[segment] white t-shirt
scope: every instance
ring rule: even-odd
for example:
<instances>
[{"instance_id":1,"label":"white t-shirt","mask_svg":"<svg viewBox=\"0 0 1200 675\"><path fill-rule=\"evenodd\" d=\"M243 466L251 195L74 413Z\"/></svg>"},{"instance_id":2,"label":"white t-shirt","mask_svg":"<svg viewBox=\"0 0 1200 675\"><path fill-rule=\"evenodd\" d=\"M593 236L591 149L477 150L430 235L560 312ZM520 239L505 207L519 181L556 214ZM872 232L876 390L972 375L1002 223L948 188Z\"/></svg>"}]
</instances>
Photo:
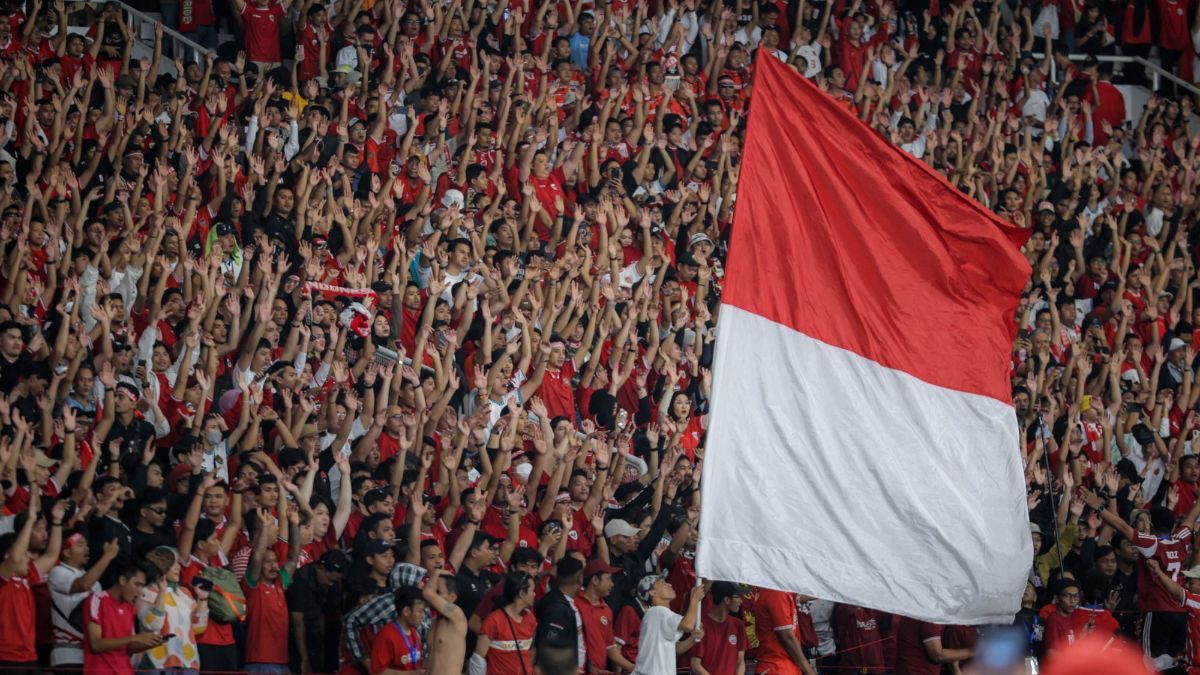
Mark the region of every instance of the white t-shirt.
<instances>
[{"instance_id":1,"label":"white t-shirt","mask_svg":"<svg viewBox=\"0 0 1200 675\"><path fill-rule=\"evenodd\" d=\"M683 617L664 606L653 606L647 610L642 620L639 637L639 649L634 671L635 675L672 675L676 672L677 660L675 647L682 634L679 627Z\"/></svg>"},{"instance_id":2,"label":"white t-shirt","mask_svg":"<svg viewBox=\"0 0 1200 675\"><path fill-rule=\"evenodd\" d=\"M53 649L51 653L51 666L76 665L83 663L83 635L71 625L64 616L69 617L74 609L85 600L89 593L101 591L100 583L95 583L92 588L73 594L70 590L75 581L85 575L85 570L76 569L64 563L60 563L49 572L48 583L53 607L51 613L53 632Z\"/></svg>"}]
</instances>

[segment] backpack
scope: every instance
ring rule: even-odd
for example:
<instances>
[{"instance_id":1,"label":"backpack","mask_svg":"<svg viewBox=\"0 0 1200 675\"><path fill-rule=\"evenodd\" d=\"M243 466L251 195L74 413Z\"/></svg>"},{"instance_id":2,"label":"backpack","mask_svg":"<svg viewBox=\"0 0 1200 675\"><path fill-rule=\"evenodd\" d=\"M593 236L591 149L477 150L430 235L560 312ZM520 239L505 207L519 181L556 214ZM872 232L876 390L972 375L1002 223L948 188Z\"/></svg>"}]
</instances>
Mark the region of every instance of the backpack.
<instances>
[{"instance_id":1,"label":"backpack","mask_svg":"<svg viewBox=\"0 0 1200 675\"><path fill-rule=\"evenodd\" d=\"M228 570L220 567L208 566L197 576L212 582L213 586L208 602L210 617L220 622L226 623L239 622L245 620L247 612L247 602L243 591L235 575Z\"/></svg>"}]
</instances>

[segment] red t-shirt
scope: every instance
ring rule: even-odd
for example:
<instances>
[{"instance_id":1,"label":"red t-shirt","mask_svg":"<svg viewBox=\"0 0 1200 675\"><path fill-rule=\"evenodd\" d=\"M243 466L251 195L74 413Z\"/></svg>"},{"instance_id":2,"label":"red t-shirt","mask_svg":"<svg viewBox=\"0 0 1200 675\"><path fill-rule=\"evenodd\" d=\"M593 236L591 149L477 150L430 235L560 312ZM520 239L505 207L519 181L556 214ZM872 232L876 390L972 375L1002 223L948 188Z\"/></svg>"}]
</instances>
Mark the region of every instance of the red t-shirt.
<instances>
[{"instance_id":1,"label":"red t-shirt","mask_svg":"<svg viewBox=\"0 0 1200 675\"><path fill-rule=\"evenodd\" d=\"M614 623L612 611L608 604L603 601L594 604L582 593L577 593L573 601L582 621L586 658L587 662L600 670L605 670L607 661L607 651L609 647L616 644L614 630Z\"/></svg>"},{"instance_id":2,"label":"red t-shirt","mask_svg":"<svg viewBox=\"0 0 1200 675\"><path fill-rule=\"evenodd\" d=\"M279 31L280 21L285 13L279 2L273 2L266 7L259 7L253 2L249 2L243 8L242 15L245 26L245 48L247 60L252 62L273 63L282 61L279 46ZM310 57L306 53L306 60Z\"/></svg>"},{"instance_id":3,"label":"red t-shirt","mask_svg":"<svg viewBox=\"0 0 1200 675\"><path fill-rule=\"evenodd\" d=\"M120 638L134 635L136 613L134 604L117 600L105 590L90 594L85 601L83 621L85 635L90 624L99 624L104 638ZM94 673L126 673L130 675L134 673L130 656L126 650L122 649L97 653L92 650L89 641L85 640L85 646L83 671Z\"/></svg>"},{"instance_id":4,"label":"red t-shirt","mask_svg":"<svg viewBox=\"0 0 1200 675\"><path fill-rule=\"evenodd\" d=\"M621 655L629 661L636 663L640 637L641 615L633 605L625 605L618 614L615 629L615 640L621 647Z\"/></svg>"},{"instance_id":5,"label":"red t-shirt","mask_svg":"<svg viewBox=\"0 0 1200 675\"><path fill-rule=\"evenodd\" d=\"M896 638L896 663L895 672L910 675L941 675L941 664L930 661L925 650L925 642L934 639L940 639L944 630L943 626L906 617L898 617L899 625Z\"/></svg>"},{"instance_id":6,"label":"red t-shirt","mask_svg":"<svg viewBox=\"0 0 1200 675\"><path fill-rule=\"evenodd\" d=\"M565 203L567 197L564 187L566 180L563 170L559 167L549 173L546 178L539 178L531 172L528 177L528 181L534 187L534 196L552 222L558 215L558 211L555 205L555 197L562 197ZM536 222L535 228L541 241L548 241L550 232L539 218Z\"/></svg>"},{"instance_id":7,"label":"red t-shirt","mask_svg":"<svg viewBox=\"0 0 1200 675\"><path fill-rule=\"evenodd\" d=\"M218 646L225 646L235 644L232 625L216 621L210 618L206 630L197 636L197 644L204 644ZM190 586L195 577L199 575L207 565L193 556L190 560L182 566L180 577L181 585Z\"/></svg>"},{"instance_id":8,"label":"red t-shirt","mask_svg":"<svg viewBox=\"0 0 1200 675\"><path fill-rule=\"evenodd\" d=\"M414 671L424 667L425 654L422 649L420 637L416 630L404 631L400 626L398 621L393 620L376 634L371 650L371 673L377 674L387 670Z\"/></svg>"},{"instance_id":9,"label":"red t-shirt","mask_svg":"<svg viewBox=\"0 0 1200 675\"><path fill-rule=\"evenodd\" d=\"M481 624L480 634L489 637L490 647L486 658L488 671L496 673L533 673L532 651L537 622L532 612L527 609L519 620L511 618L504 609L500 608L492 612Z\"/></svg>"},{"instance_id":10,"label":"red t-shirt","mask_svg":"<svg viewBox=\"0 0 1200 675\"><path fill-rule=\"evenodd\" d=\"M1056 610L1046 618L1045 629L1043 640L1046 650L1057 649L1063 649L1074 643L1077 635L1075 627L1076 622L1074 616L1064 616Z\"/></svg>"},{"instance_id":11,"label":"red t-shirt","mask_svg":"<svg viewBox=\"0 0 1200 675\"><path fill-rule=\"evenodd\" d=\"M182 0L179 4L179 31L186 33L195 31L198 27L215 25L215 17L212 0Z\"/></svg>"},{"instance_id":12,"label":"red t-shirt","mask_svg":"<svg viewBox=\"0 0 1200 675\"><path fill-rule=\"evenodd\" d=\"M802 672L792 661L777 635L777 631L791 631L800 643L801 637L798 627L798 614L796 597L794 593L762 588L753 590L749 599L749 615L753 617L754 633L758 643L755 652L759 664L756 672L766 675L798 675Z\"/></svg>"},{"instance_id":13,"label":"red t-shirt","mask_svg":"<svg viewBox=\"0 0 1200 675\"><path fill-rule=\"evenodd\" d=\"M1173 580L1178 582L1179 573L1187 562L1188 554L1188 546L1192 537L1192 529L1182 526L1170 537L1158 538L1148 534L1136 533L1132 543L1141 555L1138 565L1140 579L1152 579L1144 560L1152 558L1157 560L1162 570ZM1178 612L1183 611L1179 604L1159 583L1139 584L1138 595L1138 611Z\"/></svg>"},{"instance_id":14,"label":"red t-shirt","mask_svg":"<svg viewBox=\"0 0 1200 675\"><path fill-rule=\"evenodd\" d=\"M299 73L302 82L322 75L319 71L319 59L321 47L314 27L311 23L307 23L300 32L299 41L304 46L305 58L300 64ZM333 35L333 30L327 21L324 27L327 35ZM327 59L329 56L329 48L327 43L325 48Z\"/></svg>"},{"instance_id":15,"label":"red t-shirt","mask_svg":"<svg viewBox=\"0 0 1200 675\"><path fill-rule=\"evenodd\" d=\"M568 538L567 551L577 552L587 556L591 555L595 542L595 531L589 519L578 509L572 507L573 512L572 527L566 533Z\"/></svg>"},{"instance_id":16,"label":"red t-shirt","mask_svg":"<svg viewBox=\"0 0 1200 675\"><path fill-rule=\"evenodd\" d=\"M575 415L575 398L571 383L576 373L574 362L569 357L559 369L554 371L547 369L537 394L543 401L551 418L562 416L574 421Z\"/></svg>"},{"instance_id":17,"label":"red t-shirt","mask_svg":"<svg viewBox=\"0 0 1200 675\"><path fill-rule=\"evenodd\" d=\"M287 664L289 659L288 648L289 614L284 590L292 583L285 569L281 569L273 585L262 581L252 584L246 578L242 584L247 604L247 619L246 663L251 664Z\"/></svg>"},{"instance_id":18,"label":"red t-shirt","mask_svg":"<svg viewBox=\"0 0 1200 675\"><path fill-rule=\"evenodd\" d=\"M705 613L702 617L703 638L690 655L699 659L702 666L710 673L735 673L739 654L747 650L748 642L744 622L733 616L729 615L719 623Z\"/></svg>"},{"instance_id":19,"label":"red t-shirt","mask_svg":"<svg viewBox=\"0 0 1200 675\"><path fill-rule=\"evenodd\" d=\"M883 644L876 610L850 605L836 604L832 614L835 640L839 650L839 664L851 669L882 670L884 666Z\"/></svg>"},{"instance_id":20,"label":"red t-shirt","mask_svg":"<svg viewBox=\"0 0 1200 675\"><path fill-rule=\"evenodd\" d=\"M31 561L27 575L6 579L0 578L0 661L29 662L38 660L35 644L35 633L29 628L35 625L35 605L32 586L42 583L42 578L35 565Z\"/></svg>"},{"instance_id":21,"label":"red t-shirt","mask_svg":"<svg viewBox=\"0 0 1200 675\"><path fill-rule=\"evenodd\" d=\"M1176 0L1157 0L1159 28L1158 35L1158 46L1162 48L1177 51L1192 49L1189 31L1189 23L1187 15L1187 3Z\"/></svg>"}]
</instances>

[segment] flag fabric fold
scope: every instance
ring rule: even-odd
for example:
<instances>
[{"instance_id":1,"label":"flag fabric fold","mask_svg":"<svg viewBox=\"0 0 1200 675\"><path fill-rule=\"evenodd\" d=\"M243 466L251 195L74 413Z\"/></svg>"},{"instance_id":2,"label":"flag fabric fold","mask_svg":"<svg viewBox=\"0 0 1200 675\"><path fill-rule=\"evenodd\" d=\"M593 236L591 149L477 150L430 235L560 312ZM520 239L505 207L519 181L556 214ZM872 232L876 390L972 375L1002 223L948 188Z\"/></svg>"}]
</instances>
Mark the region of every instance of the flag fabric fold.
<instances>
[{"instance_id":1,"label":"flag fabric fold","mask_svg":"<svg viewBox=\"0 0 1200 675\"><path fill-rule=\"evenodd\" d=\"M712 407L705 466L698 571L705 578L735 580L889 611L934 622L970 624L1012 620L1032 561L1018 434L1008 378L1014 310L1031 270L1018 249L1029 234L1000 220L923 163L876 135L833 99L779 61L758 60L718 329Z\"/></svg>"}]
</instances>

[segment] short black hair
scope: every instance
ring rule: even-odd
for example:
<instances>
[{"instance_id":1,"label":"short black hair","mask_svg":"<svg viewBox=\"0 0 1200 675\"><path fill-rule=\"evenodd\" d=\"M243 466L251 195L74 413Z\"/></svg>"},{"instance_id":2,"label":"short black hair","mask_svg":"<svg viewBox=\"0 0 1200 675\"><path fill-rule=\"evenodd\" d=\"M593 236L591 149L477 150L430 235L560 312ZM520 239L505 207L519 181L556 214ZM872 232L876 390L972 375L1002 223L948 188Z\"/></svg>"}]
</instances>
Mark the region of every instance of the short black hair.
<instances>
[{"instance_id":1,"label":"short black hair","mask_svg":"<svg viewBox=\"0 0 1200 675\"><path fill-rule=\"evenodd\" d=\"M394 592L394 599L396 614L398 615L405 609L411 609L419 602L423 601L422 592L419 588L412 586L401 586Z\"/></svg>"}]
</instances>

